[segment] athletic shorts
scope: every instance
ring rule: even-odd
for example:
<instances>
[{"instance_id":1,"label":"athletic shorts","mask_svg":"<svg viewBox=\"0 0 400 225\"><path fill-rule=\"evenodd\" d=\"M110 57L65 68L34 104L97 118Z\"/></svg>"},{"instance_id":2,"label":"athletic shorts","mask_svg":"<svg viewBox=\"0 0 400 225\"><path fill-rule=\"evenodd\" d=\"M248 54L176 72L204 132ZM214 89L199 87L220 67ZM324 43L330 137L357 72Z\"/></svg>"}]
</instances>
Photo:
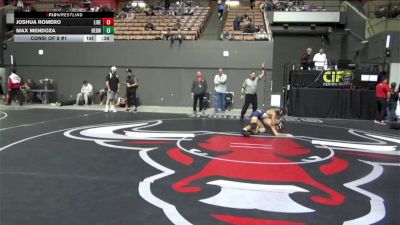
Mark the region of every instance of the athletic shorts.
<instances>
[{"instance_id":1,"label":"athletic shorts","mask_svg":"<svg viewBox=\"0 0 400 225\"><path fill-rule=\"evenodd\" d=\"M251 115L251 117L256 117L261 120L265 118L266 116L265 117L266 112L259 110L254 111Z\"/></svg>"},{"instance_id":2,"label":"athletic shorts","mask_svg":"<svg viewBox=\"0 0 400 225\"><path fill-rule=\"evenodd\" d=\"M107 99L110 100L116 100L117 98L117 92L113 91L107 91Z\"/></svg>"}]
</instances>

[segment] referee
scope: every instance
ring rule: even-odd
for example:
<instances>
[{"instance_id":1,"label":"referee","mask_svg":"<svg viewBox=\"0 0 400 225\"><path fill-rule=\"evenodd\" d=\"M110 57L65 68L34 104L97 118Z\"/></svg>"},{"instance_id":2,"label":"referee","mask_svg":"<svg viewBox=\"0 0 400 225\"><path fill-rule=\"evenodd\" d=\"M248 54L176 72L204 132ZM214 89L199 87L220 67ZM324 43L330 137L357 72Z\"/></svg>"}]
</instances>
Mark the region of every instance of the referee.
<instances>
[{"instance_id":1,"label":"referee","mask_svg":"<svg viewBox=\"0 0 400 225\"><path fill-rule=\"evenodd\" d=\"M255 71L252 71L249 78L246 79L243 84L241 90L241 99L245 98L245 102L242 109L240 119L243 120L245 114L250 104L252 104L252 106L253 112L257 110L258 105L257 104L257 87L258 81L262 79L265 74L265 66L266 65L262 64L262 72L261 74L257 76ZM245 92L245 97L244 95Z\"/></svg>"}]
</instances>

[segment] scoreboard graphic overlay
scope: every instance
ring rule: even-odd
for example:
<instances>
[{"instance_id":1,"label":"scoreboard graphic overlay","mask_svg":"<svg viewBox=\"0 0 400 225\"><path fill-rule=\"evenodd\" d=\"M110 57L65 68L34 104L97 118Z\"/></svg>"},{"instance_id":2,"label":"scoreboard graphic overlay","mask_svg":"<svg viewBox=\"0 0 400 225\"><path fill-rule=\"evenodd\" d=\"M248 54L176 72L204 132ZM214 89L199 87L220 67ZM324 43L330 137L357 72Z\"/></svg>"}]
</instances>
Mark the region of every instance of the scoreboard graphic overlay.
<instances>
[{"instance_id":1,"label":"scoreboard graphic overlay","mask_svg":"<svg viewBox=\"0 0 400 225\"><path fill-rule=\"evenodd\" d=\"M14 17L14 26L15 30L14 37L14 42L114 42L114 13L110 12L15 12Z\"/></svg>"}]
</instances>

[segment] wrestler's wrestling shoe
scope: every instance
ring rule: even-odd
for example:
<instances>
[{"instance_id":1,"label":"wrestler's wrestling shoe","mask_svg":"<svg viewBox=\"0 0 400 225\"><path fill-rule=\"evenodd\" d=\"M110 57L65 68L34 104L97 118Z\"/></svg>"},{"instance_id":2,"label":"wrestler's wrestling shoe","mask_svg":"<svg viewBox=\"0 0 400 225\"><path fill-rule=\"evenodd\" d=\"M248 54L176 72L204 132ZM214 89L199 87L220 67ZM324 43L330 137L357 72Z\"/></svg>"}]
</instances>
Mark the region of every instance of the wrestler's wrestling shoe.
<instances>
[{"instance_id":1,"label":"wrestler's wrestling shoe","mask_svg":"<svg viewBox=\"0 0 400 225\"><path fill-rule=\"evenodd\" d=\"M245 137L249 137L250 136L250 132L249 132L245 130L241 130L241 134Z\"/></svg>"}]
</instances>

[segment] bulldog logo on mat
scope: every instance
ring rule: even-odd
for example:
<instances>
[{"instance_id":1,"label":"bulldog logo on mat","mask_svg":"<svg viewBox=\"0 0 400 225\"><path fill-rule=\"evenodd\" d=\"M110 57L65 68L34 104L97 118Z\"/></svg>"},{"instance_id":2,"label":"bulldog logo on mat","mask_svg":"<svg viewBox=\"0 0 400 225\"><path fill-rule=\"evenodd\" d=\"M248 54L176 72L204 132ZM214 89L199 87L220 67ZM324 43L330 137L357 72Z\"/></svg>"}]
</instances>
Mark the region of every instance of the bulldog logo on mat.
<instances>
[{"instance_id":1,"label":"bulldog logo on mat","mask_svg":"<svg viewBox=\"0 0 400 225\"><path fill-rule=\"evenodd\" d=\"M320 224L329 220L329 225L342 224L373 224L377 223L390 224L398 223L399 219L391 207L390 197L380 195L382 187L398 188L399 184L391 183L385 172L399 172L400 167L399 146L400 142L398 138L349 129L345 131L349 136L354 136L356 141L332 140L298 135L290 138L283 138L268 136L243 137L236 133L204 131L168 131L162 129L167 125L179 122L179 120L156 120L131 123L121 123L100 125L77 128L68 131L63 134L70 138L94 142L105 147L138 151L140 156L146 163L160 171L139 183L138 190L140 195L144 200L161 209L167 218L174 224L202 224L231 224L240 225L263 224L289 225L300 224ZM397 194L393 193L394 202ZM191 119L192 123L196 123L195 119Z\"/></svg>"}]
</instances>

